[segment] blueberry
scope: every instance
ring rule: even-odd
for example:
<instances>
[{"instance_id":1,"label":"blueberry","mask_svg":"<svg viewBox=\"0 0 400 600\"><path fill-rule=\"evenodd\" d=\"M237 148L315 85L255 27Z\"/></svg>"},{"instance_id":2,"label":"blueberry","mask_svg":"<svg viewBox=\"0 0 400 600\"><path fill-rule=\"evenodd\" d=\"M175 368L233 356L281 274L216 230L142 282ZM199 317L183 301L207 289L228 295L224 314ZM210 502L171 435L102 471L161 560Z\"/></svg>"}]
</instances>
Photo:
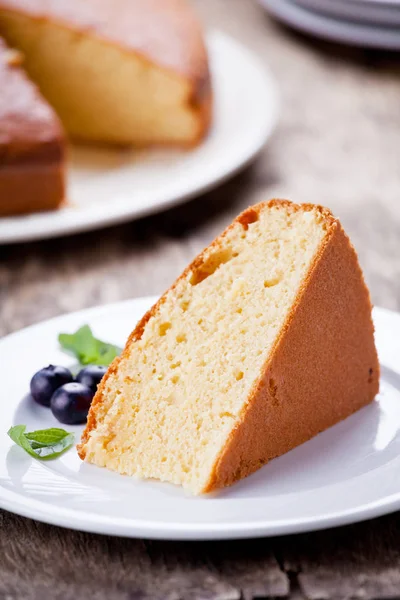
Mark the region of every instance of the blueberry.
<instances>
[{"instance_id":1,"label":"blueberry","mask_svg":"<svg viewBox=\"0 0 400 600\"><path fill-rule=\"evenodd\" d=\"M97 387L108 368L101 366L94 365L89 365L81 370L75 380L89 387L93 392L93 394L96 393Z\"/></svg>"},{"instance_id":2,"label":"blueberry","mask_svg":"<svg viewBox=\"0 0 400 600\"><path fill-rule=\"evenodd\" d=\"M68 424L78 424L85 423L87 418L88 413L93 397L93 391L87 386L77 382L69 383L62 386L55 391L51 399L51 410L53 414L61 423Z\"/></svg>"},{"instance_id":3,"label":"blueberry","mask_svg":"<svg viewBox=\"0 0 400 600\"><path fill-rule=\"evenodd\" d=\"M66 367L50 365L47 367L42 369L35 373L30 382L30 389L33 399L38 403L45 406L50 406L51 398L53 394L60 386L73 381L73 377L71 373Z\"/></svg>"}]
</instances>

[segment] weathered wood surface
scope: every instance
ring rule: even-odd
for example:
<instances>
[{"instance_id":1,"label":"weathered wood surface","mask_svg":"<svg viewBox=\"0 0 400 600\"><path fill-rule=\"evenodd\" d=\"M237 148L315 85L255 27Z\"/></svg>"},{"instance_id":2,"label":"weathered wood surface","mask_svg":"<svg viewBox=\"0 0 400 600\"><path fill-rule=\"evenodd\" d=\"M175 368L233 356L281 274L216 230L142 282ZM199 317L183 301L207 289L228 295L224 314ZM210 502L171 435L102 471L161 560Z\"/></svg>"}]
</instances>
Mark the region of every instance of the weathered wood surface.
<instances>
[{"instance_id":1,"label":"weathered wood surface","mask_svg":"<svg viewBox=\"0 0 400 600\"><path fill-rule=\"evenodd\" d=\"M196 0L205 22L228 32L255 50L270 66L280 86L282 109L281 121L271 141L254 164L226 184L196 200L161 215L97 232L56 240L0 248L0 335L63 312L137 296L161 293L187 264L241 209L261 199L276 196L326 204L340 216L358 251L375 304L400 310L400 56L340 48L302 38L271 22L252 0ZM400 598L400 514L336 530L276 539L213 543L171 543L121 539L78 533L40 524L4 512L0 514L0 600L78 600L82 599L227 600L282 597L335 600L356 598L365 600Z\"/></svg>"}]
</instances>

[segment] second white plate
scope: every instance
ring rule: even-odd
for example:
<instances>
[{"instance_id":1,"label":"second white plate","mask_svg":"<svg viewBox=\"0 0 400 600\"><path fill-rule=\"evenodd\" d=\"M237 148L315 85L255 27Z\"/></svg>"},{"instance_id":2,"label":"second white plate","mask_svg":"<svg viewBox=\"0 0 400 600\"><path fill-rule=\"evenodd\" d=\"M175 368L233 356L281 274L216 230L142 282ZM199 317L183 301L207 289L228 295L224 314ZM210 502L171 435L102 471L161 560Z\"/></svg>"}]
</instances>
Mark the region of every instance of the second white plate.
<instances>
[{"instance_id":1,"label":"second white plate","mask_svg":"<svg viewBox=\"0 0 400 600\"><path fill-rule=\"evenodd\" d=\"M377 24L363 23L336 18L308 9L292 0L259 0L260 4L272 15L287 25L303 32L323 39L351 45L389 50L400 50L400 31L394 22L392 28Z\"/></svg>"},{"instance_id":2,"label":"second white plate","mask_svg":"<svg viewBox=\"0 0 400 600\"><path fill-rule=\"evenodd\" d=\"M28 431L57 425L49 410L34 403L27 395L31 374L48 363L70 365L72 361L58 349L57 336L61 331L71 331L88 322L99 337L122 345L137 321L155 299L143 298L69 314L31 327L0 340L0 375L2 394L0 408L0 508L56 525L93 532L145 538L198 540L254 537L292 533L346 524L400 509L400 314L375 308L376 341L382 367L381 392L374 402L354 415L285 455L272 461L253 475L218 494L202 497L191 497L172 485L126 477L81 462L73 448L59 459L43 463L31 458L11 442L6 433L11 425L26 424ZM83 427L68 427L79 438Z\"/></svg>"},{"instance_id":3,"label":"second white plate","mask_svg":"<svg viewBox=\"0 0 400 600\"><path fill-rule=\"evenodd\" d=\"M68 205L61 210L16 217L0 218L0 244L27 241L80 232L133 219L163 210L207 190L226 179L250 161L261 149L273 130L277 117L277 94L275 84L266 66L255 56L240 44L222 33L213 32L207 38L215 101L214 121L209 135L199 147L187 151L169 150L121 151L79 147L71 147L68 178Z\"/></svg>"},{"instance_id":4,"label":"second white plate","mask_svg":"<svg viewBox=\"0 0 400 600\"><path fill-rule=\"evenodd\" d=\"M295 0L295 3L318 13L341 20L348 20L356 22L358 25L364 23L375 26L393 27L400 24L400 3L384 2L365 0Z\"/></svg>"}]
</instances>

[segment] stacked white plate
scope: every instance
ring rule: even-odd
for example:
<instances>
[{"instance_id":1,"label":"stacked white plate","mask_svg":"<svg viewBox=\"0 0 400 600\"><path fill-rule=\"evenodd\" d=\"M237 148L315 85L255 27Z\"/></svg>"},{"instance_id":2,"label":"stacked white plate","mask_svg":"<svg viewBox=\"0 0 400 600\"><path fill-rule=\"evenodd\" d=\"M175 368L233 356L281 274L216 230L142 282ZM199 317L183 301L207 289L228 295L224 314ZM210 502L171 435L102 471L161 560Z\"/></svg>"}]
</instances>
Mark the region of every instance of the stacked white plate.
<instances>
[{"instance_id":1,"label":"stacked white plate","mask_svg":"<svg viewBox=\"0 0 400 600\"><path fill-rule=\"evenodd\" d=\"M400 0L259 0L262 5L275 17L288 25L307 33L315 35L321 38L353 45L394 50L400 50Z\"/></svg>"}]
</instances>

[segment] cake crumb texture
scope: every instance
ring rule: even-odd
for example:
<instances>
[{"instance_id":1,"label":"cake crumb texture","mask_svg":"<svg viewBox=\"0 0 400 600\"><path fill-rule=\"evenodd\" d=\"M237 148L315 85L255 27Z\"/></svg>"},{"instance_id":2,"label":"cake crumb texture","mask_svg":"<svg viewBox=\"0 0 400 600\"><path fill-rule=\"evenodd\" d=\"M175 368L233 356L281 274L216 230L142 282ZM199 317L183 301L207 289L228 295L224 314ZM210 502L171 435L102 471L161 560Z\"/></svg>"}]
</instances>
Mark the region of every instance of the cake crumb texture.
<instances>
[{"instance_id":1,"label":"cake crumb texture","mask_svg":"<svg viewBox=\"0 0 400 600\"><path fill-rule=\"evenodd\" d=\"M182 485L196 495L229 485L349 415L372 400L378 391L379 369L374 342L370 300L354 250L340 224L326 208L310 205L298 205L285 201L273 200L250 208L240 215L226 231L202 252L138 324L129 339L122 356L111 365L95 396L79 450L82 459L124 474L156 479Z\"/></svg>"}]
</instances>

